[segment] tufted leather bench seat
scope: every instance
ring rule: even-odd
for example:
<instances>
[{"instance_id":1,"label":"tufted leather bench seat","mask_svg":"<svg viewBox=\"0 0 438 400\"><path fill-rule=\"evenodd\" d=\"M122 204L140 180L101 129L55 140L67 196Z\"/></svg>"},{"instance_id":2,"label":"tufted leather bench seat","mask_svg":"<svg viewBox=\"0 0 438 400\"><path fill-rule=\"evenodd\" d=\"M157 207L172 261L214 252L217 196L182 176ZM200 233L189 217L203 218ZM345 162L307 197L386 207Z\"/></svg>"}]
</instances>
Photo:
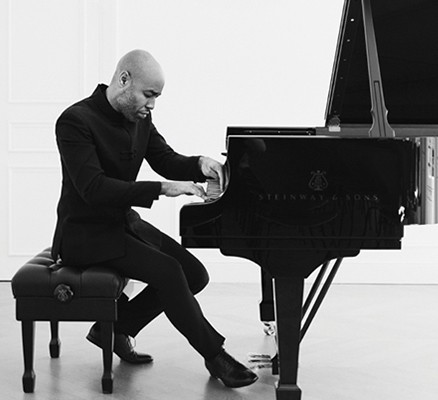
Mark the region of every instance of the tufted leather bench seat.
<instances>
[{"instance_id":1,"label":"tufted leather bench seat","mask_svg":"<svg viewBox=\"0 0 438 400\"><path fill-rule=\"evenodd\" d=\"M58 321L99 321L101 326L104 371L102 378L102 389L104 393L112 393L113 383L112 369L113 331L113 324L117 319L117 301L128 281L111 269L100 266L91 266L85 269L63 265L54 261L50 254L50 249L46 249L30 260L18 270L12 279L12 289L16 302L16 319L22 322L22 334L24 361L23 388L24 392L29 393L34 391L35 383L35 374L33 368L34 346L34 331L35 321L50 321L51 331L51 338L49 346L51 358L59 358L60 348L60 341L58 335Z\"/></svg>"}]
</instances>

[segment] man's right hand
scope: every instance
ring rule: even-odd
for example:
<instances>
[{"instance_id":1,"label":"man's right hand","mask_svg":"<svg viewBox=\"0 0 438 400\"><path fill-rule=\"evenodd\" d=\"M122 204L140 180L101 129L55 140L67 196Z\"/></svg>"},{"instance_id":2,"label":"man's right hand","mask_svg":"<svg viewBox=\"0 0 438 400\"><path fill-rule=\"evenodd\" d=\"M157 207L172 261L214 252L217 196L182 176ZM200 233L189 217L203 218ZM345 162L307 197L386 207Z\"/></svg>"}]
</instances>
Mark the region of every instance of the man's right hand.
<instances>
[{"instance_id":1,"label":"man's right hand","mask_svg":"<svg viewBox=\"0 0 438 400\"><path fill-rule=\"evenodd\" d=\"M171 181L169 182L161 182L161 190L160 194L164 195L168 197L176 197L182 195L195 195L205 200L206 198L206 194L204 188L200 185L196 184L192 182L175 182Z\"/></svg>"}]
</instances>

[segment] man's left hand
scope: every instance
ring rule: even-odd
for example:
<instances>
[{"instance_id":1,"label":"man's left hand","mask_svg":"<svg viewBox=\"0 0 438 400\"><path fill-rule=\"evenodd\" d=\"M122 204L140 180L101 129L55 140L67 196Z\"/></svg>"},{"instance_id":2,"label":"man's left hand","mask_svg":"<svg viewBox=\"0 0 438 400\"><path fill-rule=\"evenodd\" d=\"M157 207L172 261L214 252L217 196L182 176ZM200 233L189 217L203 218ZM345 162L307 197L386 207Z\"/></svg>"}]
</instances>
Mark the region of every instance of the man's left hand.
<instances>
[{"instance_id":1,"label":"man's left hand","mask_svg":"<svg viewBox=\"0 0 438 400\"><path fill-rule=\"evenodd\" d=\"M215 160L209 157L201 156L199 159L199 164L203 175L209 178L219 181L221 191L223 191L226 184L225 180L225 176L223 168L223 164L222 164Z\"/></svg>"}]
</instances>

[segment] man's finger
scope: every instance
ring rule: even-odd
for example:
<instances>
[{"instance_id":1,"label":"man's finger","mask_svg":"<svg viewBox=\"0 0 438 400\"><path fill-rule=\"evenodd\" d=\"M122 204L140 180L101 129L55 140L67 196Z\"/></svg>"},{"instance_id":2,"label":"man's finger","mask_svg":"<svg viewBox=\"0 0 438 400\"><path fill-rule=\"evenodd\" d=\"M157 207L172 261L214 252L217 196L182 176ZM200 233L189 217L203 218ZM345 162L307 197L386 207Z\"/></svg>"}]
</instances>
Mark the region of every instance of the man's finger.
<instances>
[{"instance_id":1,"label":"man's finger","mask_svg":"<svg viewBox=\"0 0 438 400\"><path fill-rule=\"evenodd\" d=\"M223 193L225 184L224 179L224 174L222 166L221 165L217 172L218 177L219 179L219 183L220 189Z\"/></svg>"},{"instance_id":2,"label":"man's finger","mask_svg":"<svg viewBox=\"0 0 438 400\"><path fill-rule=\"evenodd\" d=\"M206 193L204 189L201 185L195 184L193 186L193 194L204 199L206 198Z\"/></svg>"}]
</instances>

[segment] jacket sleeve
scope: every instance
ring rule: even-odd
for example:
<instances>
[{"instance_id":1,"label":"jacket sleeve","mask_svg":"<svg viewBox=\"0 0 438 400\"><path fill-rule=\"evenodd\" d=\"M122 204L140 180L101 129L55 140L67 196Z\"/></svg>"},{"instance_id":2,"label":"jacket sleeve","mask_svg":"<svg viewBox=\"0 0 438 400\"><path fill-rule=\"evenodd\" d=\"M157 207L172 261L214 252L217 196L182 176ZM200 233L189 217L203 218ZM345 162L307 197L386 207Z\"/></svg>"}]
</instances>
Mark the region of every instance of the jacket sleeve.
<instances>
[{"instance_id":1,"label":"jacket sleeve","mask_svg":"<svg viewBox=\"0 0 438 400\"><path fill-rule=\"evenodd\" d=\"M174 151L167 143L161 134L157 130L151 122L151 129L149 141L145 158L155 172L169 180L191 181L198 182L205 182L206 178L200 170L199 161L200 156L185 156Z\"/></svg>"},{"instance_id":2,"label":"jacket sleeve","mask_svg":"<svg viewBox=\"0 0 438 400\"><path fill-rule=\"evenodd\" d=\"M161 189L161 183L149 181L126 181L107 176L100 163L93 137L89 129L77 113L67 110L58 120L56 126L56 137L63 167L63 173L67 174L77 192L84 201L90 205L94 206L131 207L129 206L151 207L154 200L158 199Z\"/></svg>"}]
</instances>

